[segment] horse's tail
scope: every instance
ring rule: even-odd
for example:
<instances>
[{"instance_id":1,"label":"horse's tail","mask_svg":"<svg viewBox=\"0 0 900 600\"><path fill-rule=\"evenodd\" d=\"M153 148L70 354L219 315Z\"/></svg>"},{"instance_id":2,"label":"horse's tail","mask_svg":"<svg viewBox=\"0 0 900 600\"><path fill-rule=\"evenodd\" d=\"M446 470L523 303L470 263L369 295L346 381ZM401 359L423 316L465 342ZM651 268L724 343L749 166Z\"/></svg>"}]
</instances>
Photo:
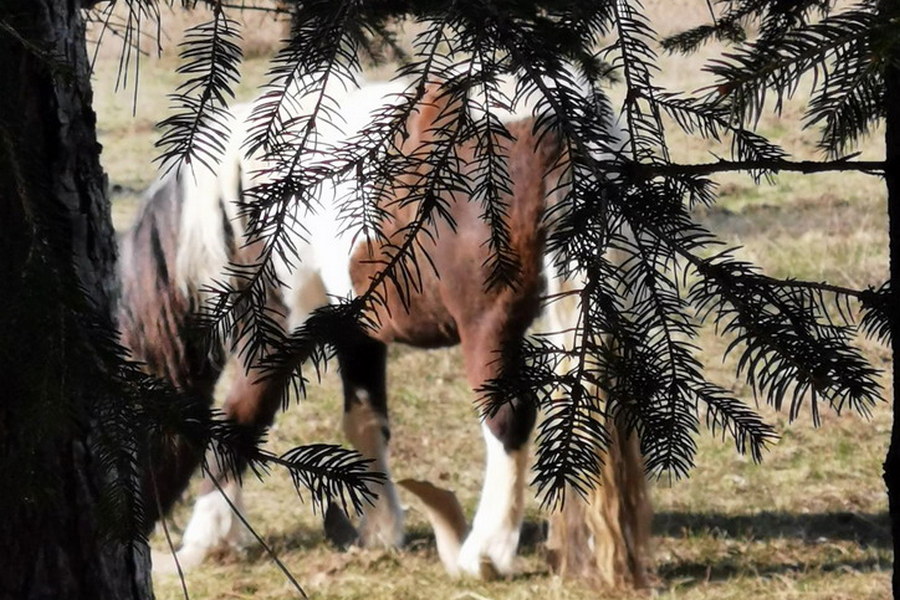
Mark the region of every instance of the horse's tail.
<instances>
[{"instance_id":1,"label":"horse's tail","mask_svg":"<svg viewBox=\"0 0 900 600\"><path fill-rule=\"evenodd\" d=\"M134 226L121 237L118 269L121 291L118 308L118 319L122 343L130 350L133 359L143 362L148 373L172 384L176 388L189 393L205 391L218 374L203 341L193 329L192 316L197 307L196 301L183 285L178 266L178 256L181 250L183 210L186 203L182 180L174 173L170 173L155 181L145 194Z\"/></svg>"},{"instance_id":2,"label":"horse's tail","mask_svg":"<svg viewBox=\"0 0 900 600\"><path fill-rule=\"evenodd\" d=\"M136 359L145 362L150 373L171 382L177 388L191 392L199 383L196 379L215 369L212 363L220 359L221 347L206 351L207 340L198 338L193 321L204 300L204 291L221 282L243 234L237 214L242 193L241 148L246 107L236 107L229 117L230 134L220 161L212 168L196 163L182 165L160 176L145 193L134 225L121 239L119 269L121 288L119 319L123 341Z\"/></svg>"},{"instance_id":3,"label":"horse's tail","mask_svg":"<svg viewBox=\"0 0 900 600\"><path fill-rule=\"evenodd\" d=\"M117 316L122 344L129 350L132 359L143 363L146 371L191 398L203 402L211 402L214 385L220 372L220 364L208 350L205 342L193 327L192 318L195 302L177 283L176 257L178 252L182 207L184 203L181 183L173 173L157 180L146 193L134 225L120 240L118 268L120 291ZM166 512L184 489L192 472L203 455L186 440L176 437L160 445L157 440L148 440L148 448L141 444L141 453L148 477L143 483L146 496L144 501L146 524L151 528L161 511Z\"/></svg>"},{"instance_id":4,"label":"horse's tail","mask_svg":"<svg viewBox=\"0 0 900 600\"><path fill-rule=\"evenodd\" d=\"M138 216L131 230L124 235L121 243L120 277L122 285L121 324L124 338L137 359L147 362L150 373L168 380L181 390L194 389L193 376L213 368L212 362L221 362L224 347L216 347L200 350L209 346L209 336L197 337L195 318L212 290L228 283L228 267L239 260L244 233L239 213L246 184L241 145L246 135L245 124L249 106L241 105L231 109L227 123L229 131L222 156L214 165L184 164L160 176L145 193Z\"/></svg>"},{"instance_id":5,"label":"horse's tail","mask_svg":"<svg viewBox=\"0 0 900 600\"><path fill-rule=\"evenodd\" d=\"M624 431L615 421L607 421L610 445L602 463L599 486L589 492L586 501L576 493L568 493L563 508L551 516L548 546L551 565L562 576L593 579L606 586L617 587L643 587L648 584L650 533L652 511L638 438L635 433ZM545 314L547 331L557 332L558 341L570 347L579 312L577 295L565 294L574 290L577 283L558 277L548 259L546 269L550 295L559 297L548 305ZM602 399L603 391L595 388L593 393ZM564 360L561 369L571 368Z\"/></svg>"},{"instance_id":6,"label":"horse's tail","mask_svg":"<svg viewBox=\"0 0 900 600\"><path fill-rule=\"evenodd\" d=\"M645 587L648 583L650 530L652 511L638 438L635 433L625 431L613 419L604 424L609 434L610 446L601 464L600 485L589 492L586 502L578 493L567 493L564 507L551 516L548 546L551 565L561 575L596 580L599 584L615 587ZM577 278L567 279L560 272L559 258L545 252L543 265L547 288L548 303L537 329L551 334L557 344L572 349L579 314L579 295L572 293L583 285ZM552 237L556 227L565 219L565 211L571 204L564 201L570 189L572 173L568 155L564 150L554 168L564 172L551 178L558 185L549 191L546 208L548 237ZM626 135L612 120L615 114L608 112L608 150L595 150L598 160L608 160L626 145ZM604 392L595 386L587 390L602 401ZM563 371L570 371L571 365L565 359L559 367Z\"/></svg>"}]
</instances>

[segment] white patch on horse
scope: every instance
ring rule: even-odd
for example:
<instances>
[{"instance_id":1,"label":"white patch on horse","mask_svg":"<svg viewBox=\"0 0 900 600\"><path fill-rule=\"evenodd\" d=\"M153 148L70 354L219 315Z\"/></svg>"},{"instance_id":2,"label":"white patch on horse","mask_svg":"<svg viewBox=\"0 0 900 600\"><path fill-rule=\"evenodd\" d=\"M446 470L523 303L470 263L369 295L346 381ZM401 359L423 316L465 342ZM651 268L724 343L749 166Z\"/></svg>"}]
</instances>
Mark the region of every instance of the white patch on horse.
<instances>
[{"instance_id":1,"label":"white patch on horse","mask_svg":"<svg viewBox=\"0 0 900 600\"><path fill-rule=\"evenodd\" d=\"M229 504L228 499L237 511L243 511L242 492L241 487L237 482L229 481L222 484L222 492L217 489L202 496L196 500L191 518L183 534L181 547L178 551L178 560L183 568L199 565L211 552L230 549L241 550L248 540L248 532Z\"/></svg>"},{"instance_id":2,"label":"white patch on horse","mask_svg":"<svg viewBox=\"0 0 900 600\"><path fill-rule=\"evenodd\" d=\"M313 311L328 304L328 299L326 289L319 273L301 264L292 276L291 285L284 286L281 292L284 303L288 310L287 331L292 332L304 324L306 320Z\"/></svg>"},{"instance_id":3,"label":"white patch on horse","mask_svg":"<svg viewBox=\"0 0 900 600\"><path fill-rule=\"evenodd\" d=\"M527 445L518 450L507 452L502 443L494 435L486 424L481 423L486 446L486 465L484 482L479 504L470 532L460 551L458 562L460 571L471 575L484 577L494 571L500 574L512 573L524 511L524 491L528 454Z\"/></svg>"},{"instance_id":4,"label":"white patch on horse","mask_svg":"<svg viewBox=\"0 0 900 600\"><path fill-rule=\"evenodd\" d=\"M370 469L386 474L387 482L369 489L378 496L373 505L365 505L363 521L360 526L360 543L365 546L400 547L404 541L403 524L404 516L395 487L390 478L386 434L388 423L386 417L374 410L371 406L368 393L363 389L353 391L358 401L352 403L350 409L344 413L343 426L345 434L350 442L364 457L374 459Z\"/></svg>"}]
</instances>

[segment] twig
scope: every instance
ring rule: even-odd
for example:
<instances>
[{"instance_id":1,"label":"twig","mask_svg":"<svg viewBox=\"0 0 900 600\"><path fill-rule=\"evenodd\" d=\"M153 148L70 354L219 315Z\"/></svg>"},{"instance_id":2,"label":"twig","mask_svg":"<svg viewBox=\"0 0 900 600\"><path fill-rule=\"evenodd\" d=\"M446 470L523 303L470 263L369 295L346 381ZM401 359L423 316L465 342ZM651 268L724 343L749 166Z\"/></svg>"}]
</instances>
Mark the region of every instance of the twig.
<instances>
[{"instance_id":1,"label":"twig","mask_svg":"<svg viewBox=\"0 0 900 600\"><path fill-rule=\"evenodd\" d=\"M300 584L289 570L271 548L255 530L225 492L216 478L212 475L205 465L202 469L204 475L211 481L227 503L234 514L254 537L304 599L308 599L307 595Z\"/></svg>"},{"instance_id":2,"label":"twig","mask_svg":"<svg viewBox=\"0 0 900 600\"><path fill-rule=\"evenodd\" d=\"M606 166L610 170L618 169L638 178L649 179L662 176L693 175L707 175L724 172L761 170L776 172L784 171L789 172L809 173L855 171L873 175L883 175L886 165L885 161L851 161L842 159L833 161L800 161L778 160L734 161L721 160L711 163L687 164L673 163L661 164L631 163L619 167L612 165Z\"/></svg>"}]
</instances>

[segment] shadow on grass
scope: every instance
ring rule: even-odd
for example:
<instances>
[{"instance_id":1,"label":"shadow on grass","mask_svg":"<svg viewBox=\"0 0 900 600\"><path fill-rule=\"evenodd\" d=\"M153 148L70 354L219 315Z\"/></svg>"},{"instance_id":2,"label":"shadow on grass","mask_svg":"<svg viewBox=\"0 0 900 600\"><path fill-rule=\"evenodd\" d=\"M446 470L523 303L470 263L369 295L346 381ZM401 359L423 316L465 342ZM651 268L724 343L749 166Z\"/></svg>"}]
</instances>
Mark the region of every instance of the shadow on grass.
<instances>
[{"instance_id":1,"label":"shadow on grass","mask_svg":"<svg viewBox=\"0 0 900 600\"><path fill-rule=\"evenodd\" d=\"M684 539L699 536L748 542L776 539L794 539L813 544L829 541L849 541L864 547L891 549L889 517L886 512L877 514L838 512L807 514L776 512L763 512L752 515L726 515L718 513L704 513L659 512L654 517L653 535ZM824 572L854 571L869 572L890 570L891 565L882 555L852 560L843 560L839 557L820 555L818 559L780 561L774 557L772 562L759 563L741 555L727 555L707 561L677 560L656 563L656 573L664 582L685 579L695 581L720 581L748 575L756 577L805 572L812 569ZM328 544L321 530L312 531L301 527L266 539L276 552L308 550ZM523 524L519 553L523 555L542 553L547 534L547 521L528 520ZM418 527L407 530L405 552L434 552L434 536L429 527ZM270 560L262 548L254 547L245 558L251 561ZM332 546L335 553L340 553L342 549Z\"/></svg>"},{"instance_id":2,"label":"shadow on grass","mask_svg":"<svg viewBox=\"0 0 900 600\"><path fill-rule=\"evenodd\" d=\"M266 537L266 543L278 553L310 550L324 546L330 546L337 552L345 551L347 547L339 547L327 540L322 529L311 529L304 527L298 527ZM523 524L520 538L519 549L520 553L528 553L539 551L547 537L547 523L543 521L527 520ZM412 527L406 530L404 549L409 550L415 550L435 545L435 539L430 527ZM257 544L251 544L246 555L248 561L267 560L268 556L264 549Z\"/></svg>"},{"instance_id":3,"label":"shadow on grass","mask_svg":"<svg viewBox=\"0 0 900 600\"><path fill-rule=\"evenodd\" d=\"M739 538L747 540L760 540L778 538L793 538L813 542L822 539L852 541L864 547L891 548L891 542L889 515L885 512L876 514L844 512L833 512L808 514L779 512L762 512L751 515L726 515L718 513L698 513L660 512L655 515L653 527L654 535L677 537L700 533L717 537Z\"/></svg>"},{"instance_id":4,"label":"shadow on grass","mask_svg":"<svg viewBox=\"0 0 900 600\"><path fill-rule=\"evenodd\" d=\"M681 538L701 536L747 542L781 539L801 540L812 545L834 541L846 541L853 542L864 548L891 549L891 542L888 513L875 514L840 512L805 514L778 512L763 512L752 515L737 515L661 512L654 517L654 535ZM780 560L776 557L760 563L738 552L707 561L675 560L657 563L656 573L664 581L686 580L696 582L720 581L743 576L762 577L803 573L812 570L823 572L866 572L889 571L893 565L881 555L849 560L826 553L817 553L804 559Z\"/></svg>"},{"instance_id":5,"label":"shadow on grass","mask_svg":"<svg viewBox=\"0 0 900 600\"><path fill-rule=\"evenodd\" d=\"M695 513L662 511L654 514L653 536L685 537L689 535L703 534L715 538L732 538L750 541L778 538L794 538L814 542L821 538L856 542L863 547L891 548L890 524L888 512L873 514L868 513L836 512L806 514L782 512L762 512L751 515L727 515L719 513ZM327 542L322 531L299 528L271 537L270 542L292 549L310 548ZM532 549L543 543L547 536L547 521L527 519L523 524L520 540L520 549ZM407 545L415 545L435 538L429 527L407 529Z\"/></svg>"},{"instance_id":6,"label":"shadow on grass","mask_svg":"<svg viewBox=\"0 0 900 600\"><path fill-rule=\"evenodd\" d=\"M657 564L656 574L662 581L692 580L696 583L722 581L739 577L763 577L808 572L812 569L828 573L844 571L851 572L865 572L890 571L892 566L889 560L878 557L849 561L829 561L813 564L805 562L777 563L762 565L750 563L743 557L728 558L708 562L690 561L680 561Z\"/></svg>"}]
</instances>

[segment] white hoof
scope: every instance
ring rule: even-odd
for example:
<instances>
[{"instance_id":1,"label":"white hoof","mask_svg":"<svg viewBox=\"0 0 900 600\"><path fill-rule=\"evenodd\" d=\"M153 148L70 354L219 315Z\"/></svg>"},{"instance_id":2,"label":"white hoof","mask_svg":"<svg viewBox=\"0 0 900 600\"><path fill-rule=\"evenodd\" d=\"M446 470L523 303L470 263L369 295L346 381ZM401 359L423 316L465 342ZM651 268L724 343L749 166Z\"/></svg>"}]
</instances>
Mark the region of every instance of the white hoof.
<instances>
[{"instance_id":1,"label":"white hoof","mask_svg":"<svg viewBox=\"0 0 900 600\"><path fill-rule=\"evenodd\" d=\"M154 550L151 555L152 567L152 571L154 575L165 574L173 574L178 572L178 568L185 572L199 566L205 560L209 553L209 548L198 546L186 546L178 550L174 556L171 552L159 552Z\"/></svg>"},{"instance_id":2,"label":"white hoof","mask_svg":"<svg viewBox=\"0 0 900 600\"><path fill-rule=\"evenodd\" d=\"M513 574L518 538L518 530L505 532L493 539L481 539L476 535L470 534L460 550L457 565L460 573L487 580L495 579Z\"/></svg>"},{"instance_id":3,"label":"white hoof","mask_svg":"<svg viewBox=\"0 0 900 600\"><path fill-rule=\"evenodd\" d=\"M507 451L504 446L491 432L487 425L483 423L482 427L486 443L487 457L484 483L478 508L469 534L460 550L458 564L461 572L486 579L513 574L521 525L524 514L524 484L527 465L527 449Z\"/></svg>"},{"instance_id":4,"label":"white hoof","mask_svg":"<svg viewBox=\"0 0 900 600\"><path fill-rule=\"evenodd\" d=\"M207 493L196 500L191 518L182 536L182 545L177 553L178 563L184 571L200 564L211 554L223 551L240 551L248 545L250 538L249 532L235 513L232 505L238 510L242 510L241 488L235 483L228 482L221 487L228 499L218 490ZM154 556L154 572L176 572L175 558L170 554L159 554Z\"/></svg>"}]
</instances>

